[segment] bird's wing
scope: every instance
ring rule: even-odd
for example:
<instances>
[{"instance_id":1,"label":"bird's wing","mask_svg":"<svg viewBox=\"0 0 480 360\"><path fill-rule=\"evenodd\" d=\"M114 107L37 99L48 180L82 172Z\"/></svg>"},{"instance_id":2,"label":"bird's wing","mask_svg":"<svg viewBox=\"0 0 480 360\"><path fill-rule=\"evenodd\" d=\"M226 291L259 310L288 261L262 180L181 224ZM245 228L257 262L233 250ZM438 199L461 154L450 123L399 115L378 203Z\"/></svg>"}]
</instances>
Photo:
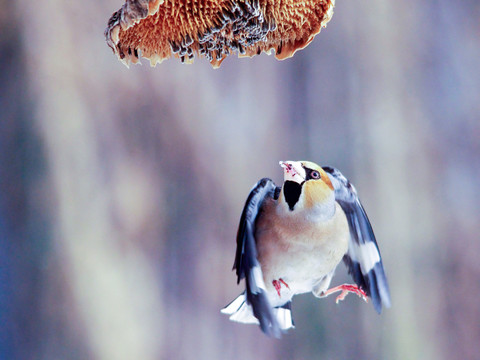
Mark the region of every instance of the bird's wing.
<instances>
[{"instance_id":1,"label":"bird's wing","mask_svg":"<svg viewBox=\"0 0 480 360\"><path fill-rule=\"evenodd\" d=\"M390 296L389 289L380 253L371 224L352 184L336 169L329 167L324 167L334 187L336 200L342 208L346 215L350 231L350 240L347 254L344 257L344 261L347 266L349 271L357 285L361 287L371 298L376 311L380 314L382 306L390 307Z\"/></svg>"},{"instance_id":2,"label":"bird's wing","mask_svg":"<svg viewBox=\"0 0 480 360\"><path fill-rule=\"evenodd\" d=\"M264 201L268 199L278 199L279 190L271 179L265 178L259 181L253 188L248 197L241 216L237 237L237 246L234 267L236 271L239 283L242 278L246 278L246 287L247 301L252 307L255 317L259 320L262 330L268 335L278 337L280 334L280 328L267 297L265 283L264 283L262 270L257 258L257 254L256 241L254 236L257 217L261 214Z\"/></svg>"}]
</instances>

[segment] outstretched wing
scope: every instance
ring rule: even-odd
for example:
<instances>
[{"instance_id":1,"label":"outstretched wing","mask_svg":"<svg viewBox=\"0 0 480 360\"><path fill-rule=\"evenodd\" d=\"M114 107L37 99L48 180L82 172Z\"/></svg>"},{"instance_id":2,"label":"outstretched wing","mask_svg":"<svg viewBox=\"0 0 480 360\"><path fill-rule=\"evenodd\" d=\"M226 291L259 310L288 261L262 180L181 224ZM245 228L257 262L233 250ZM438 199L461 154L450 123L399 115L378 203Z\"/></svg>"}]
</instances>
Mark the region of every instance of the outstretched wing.
<instances>
[{"instance_id":1,"label":"outstretched wing","mask_svg":"<svg viewBox=\"0 0 480 360\"><path fill-rule=\"evenodd\" d=\"M252 306L255 317L259 320L261 329L268 335L278 337L280 334L280 328L267 297L265 285L261 268L257 258L257 251L255 237L254 238L256 219L262 210L262 206L265 200L270 199L277 199L280 190L276 186L273 181L267 178L263 178L252 189L248 197L241 216L237 237L237 246L234 267L238 277L237 282L244 278L246 279L246 288L247 302Z\"/></svg>"},{"instance_id":2,"label":"outstretched wing","mask_svg":"<svg viewBox=\"0 0 480 360\"><path fill-rule=\"evenodd\" d=\"M356 284L362 288L372 300L374 307L379 314L383 306L390 307L390 296L389 289L380 253L371 224L352 184L337 169L329 167L324 167L334 187L336 200L345 212L350 230L350 238L348 251L344 258L345 263Z\"/></svg>"}]
</instances>

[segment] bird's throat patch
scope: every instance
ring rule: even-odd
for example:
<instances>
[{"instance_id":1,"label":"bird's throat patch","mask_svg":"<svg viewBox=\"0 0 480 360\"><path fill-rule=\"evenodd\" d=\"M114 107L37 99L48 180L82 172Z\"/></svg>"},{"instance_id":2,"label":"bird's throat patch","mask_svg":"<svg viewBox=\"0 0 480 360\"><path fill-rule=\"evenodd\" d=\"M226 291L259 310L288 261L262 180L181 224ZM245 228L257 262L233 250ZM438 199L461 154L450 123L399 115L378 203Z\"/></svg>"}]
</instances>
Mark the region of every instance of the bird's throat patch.
<instances>
[{"instance_id":1,"label":"bird's throat patch","mask_svg":"<svg viewBox=\"0 0 480 360\"><path fill-rule=\"evenodd\" d=\"M301 193L303 183L301 184L298 183L294 181L286 180L283 186L284 197L289 207L289 209L293 211L293 209L295 205L298 201Z\"/></svg>"}]
</instances>

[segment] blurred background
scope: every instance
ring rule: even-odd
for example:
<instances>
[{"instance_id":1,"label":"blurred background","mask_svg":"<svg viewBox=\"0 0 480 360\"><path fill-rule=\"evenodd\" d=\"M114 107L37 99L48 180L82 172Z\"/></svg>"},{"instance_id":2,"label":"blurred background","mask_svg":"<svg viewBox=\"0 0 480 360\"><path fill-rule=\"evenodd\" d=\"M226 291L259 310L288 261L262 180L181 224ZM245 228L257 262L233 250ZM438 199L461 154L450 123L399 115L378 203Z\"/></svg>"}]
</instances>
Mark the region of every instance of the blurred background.
<instances>
[{"instance_id":1,"label":"blurred background","mask_svg":"<svg viewBox=\"0 0 480 360\"><path fill-rule=\"evenodd\" d=\"M103 32L110 15L124 3L120 0L48 1L0 0L0 359L478 359L480 348L480 260L479 222L480 206L480 5L479 1L338 0L332 21L305 50L282 62L264 54L251 59L227 58L217 71L203 58L185 66L173 58L152 69L149 65L124 67L105 44ZM393 306L378 316L372 306L351 295L337 306L333 298L319 300L310 295L297 296L292 306L297 327L279 340L266 338L256 326L233 323L218 311L242 291L232 270L238 219L251 186L261 177L270 177L280 184L283 176L277 161L306 159L337 167L355 184L375 229L390 284ZM342 264L332 285L350 281Z\"/></svg>"}]
</instances>

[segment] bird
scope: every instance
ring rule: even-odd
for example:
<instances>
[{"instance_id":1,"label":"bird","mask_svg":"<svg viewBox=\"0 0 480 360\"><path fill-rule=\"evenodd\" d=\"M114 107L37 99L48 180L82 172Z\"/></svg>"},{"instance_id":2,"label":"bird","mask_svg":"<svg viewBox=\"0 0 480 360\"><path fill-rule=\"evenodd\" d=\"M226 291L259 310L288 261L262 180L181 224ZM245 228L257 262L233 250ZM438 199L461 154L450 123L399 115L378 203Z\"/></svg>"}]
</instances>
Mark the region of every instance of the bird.
<instances>
[{"instance_id":1,"label":"bird","mask_svg":"<svg viewBox=\"0 0 480 360\"><path fill-rule=\"evenodd\" d=\"M315 297L323 298L337 292L341 292L336 299L337 303L351 292L366 300L370 298L375 310L380 314L383 307L391 307L390 292L379 248L370 222L353 185L339 170L328 166L322 167L310 161L279 161L285 177L281 188L268 178L264 178L257 182L249 193L241 216L237 234L235 259L233 268L236 272L238 283L245 278L245 291L220 311L230 316L230 320L242 323L258 324L266 335L277 338L294 326L291 310L292 299L295 295L312 292ZM343 260L355 284L344 284L329 289L336 267Z\"/></svg>"}]
</instances>

